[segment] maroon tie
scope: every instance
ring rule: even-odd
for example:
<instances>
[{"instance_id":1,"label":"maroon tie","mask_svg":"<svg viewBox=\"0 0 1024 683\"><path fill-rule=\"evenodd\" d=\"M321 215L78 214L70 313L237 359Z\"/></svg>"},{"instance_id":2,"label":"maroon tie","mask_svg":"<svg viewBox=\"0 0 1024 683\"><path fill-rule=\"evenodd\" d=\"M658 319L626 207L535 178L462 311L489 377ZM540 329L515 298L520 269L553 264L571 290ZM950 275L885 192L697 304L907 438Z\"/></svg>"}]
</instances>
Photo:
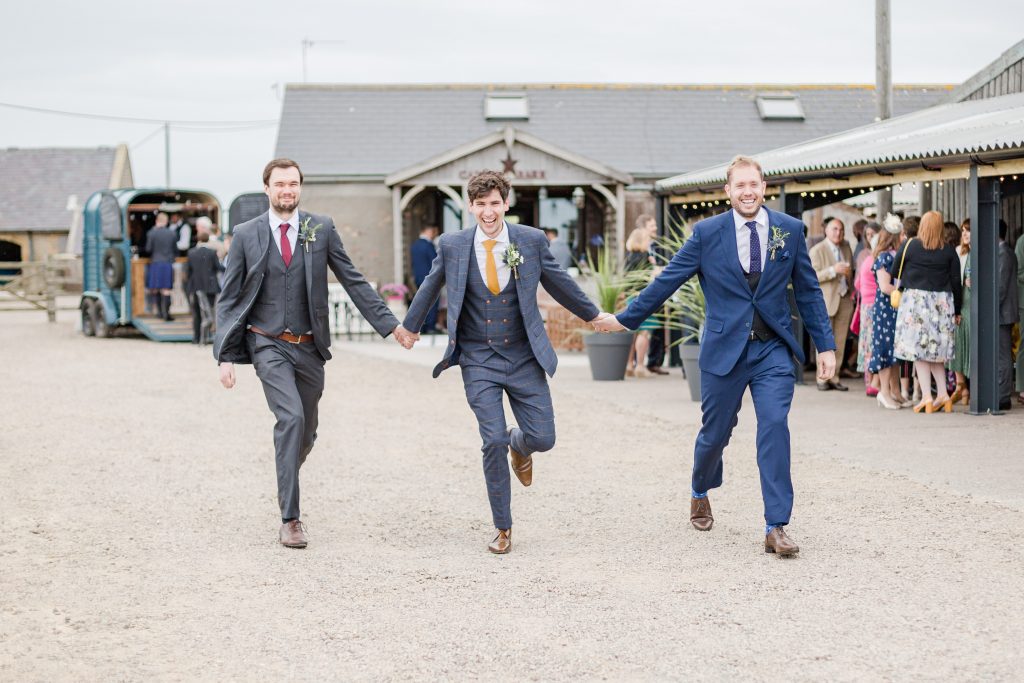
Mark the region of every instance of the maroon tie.
<instances>
[{"instance_id":1,"label":"maroon tie","mask_svg":"<svg viewBox=\"0 0 1024 683\"><path fill-rule=\"evenodd\" d=\"M281 252L286 268L290 266L290 262L292 257L292 252L290 243L287 237L287 232L290 227L289 223L283 223L280 225L281 243Z\"/></svg>"}]
</instances>

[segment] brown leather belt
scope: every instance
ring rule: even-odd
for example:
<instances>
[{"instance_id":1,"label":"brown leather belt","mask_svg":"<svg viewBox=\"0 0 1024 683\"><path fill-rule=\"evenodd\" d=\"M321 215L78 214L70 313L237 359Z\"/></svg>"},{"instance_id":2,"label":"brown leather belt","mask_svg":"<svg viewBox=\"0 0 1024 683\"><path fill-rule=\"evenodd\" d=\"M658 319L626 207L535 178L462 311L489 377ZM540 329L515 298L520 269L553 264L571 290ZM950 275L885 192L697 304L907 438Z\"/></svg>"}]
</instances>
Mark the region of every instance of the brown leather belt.
<instances>
[{"instance_id":1,"label":"brown leather belt","mask_svg":"<svg viewBox=\"0 0 1024 683\"><path fill-rule=\"evenodd\" d=\"M273 335L255 326L249 326L250 331L263 336L282 340L293 344L312 343L314 339L313 335L303 334L305 335L295 335L285 332L278 335Z\"/></svg>"}]
</instances>

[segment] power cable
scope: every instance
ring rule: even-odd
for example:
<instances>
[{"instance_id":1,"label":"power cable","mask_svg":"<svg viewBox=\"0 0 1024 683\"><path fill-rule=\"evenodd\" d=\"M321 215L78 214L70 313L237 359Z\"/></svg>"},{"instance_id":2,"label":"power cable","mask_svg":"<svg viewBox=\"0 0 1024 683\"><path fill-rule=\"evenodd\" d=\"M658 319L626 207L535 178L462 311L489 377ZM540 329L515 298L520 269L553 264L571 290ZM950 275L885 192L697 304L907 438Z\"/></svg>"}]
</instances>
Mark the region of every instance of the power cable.
<instances>
[{"instance_id":1,"label":"power cable","mask_svg":"<svg viewBox=\"0 0 1024 683\"><path fill-rule=\"evenodd\" d=\"M5 102L0 102L1 107L33 112L100 120L140 123L169 124L183 129L187 127L216 129L214 130L252 128L278 124L277 119L250 120L220 121L183 120L131 117L59 110Z\"/></svg>"}]
</instances>

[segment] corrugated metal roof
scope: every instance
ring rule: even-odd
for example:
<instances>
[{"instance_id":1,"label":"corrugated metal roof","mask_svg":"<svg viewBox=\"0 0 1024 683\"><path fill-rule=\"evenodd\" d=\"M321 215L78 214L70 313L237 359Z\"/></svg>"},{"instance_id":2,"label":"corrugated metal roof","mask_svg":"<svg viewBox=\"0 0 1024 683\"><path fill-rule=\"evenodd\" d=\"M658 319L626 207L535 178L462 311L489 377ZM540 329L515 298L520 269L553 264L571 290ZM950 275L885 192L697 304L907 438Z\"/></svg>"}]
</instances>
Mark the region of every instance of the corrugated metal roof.
<instances>
[{"instance_id":1,"label":"corrugated metal roof","mask_svg":"<svg viewBox=\"0 0 1024 683\"><path fill-rule=\"evenodd\" d=\"M761 164L767 179L780 176L805 178L862 168L905 166L914 161L934 161L974 155L993 157L1001 152L1024 148L1024 94L1013 94L1002 97L945 104L814 140L753 155ZM682 191L701 188L719 187L726 181L727 162L701 170L668 178L657 183L657 189L663 191Z\"/></svg>"},{"instance_id":2,"label":"corrugated metal roof","mask_svg":"<svg viewBox=\"0 0 1024 683\"><path fill-rule=\"evenodd\" d=\"M514 121L515 127L557 146L641 178L656 179L708 165L742 151L758 151L806 140L872 122L876 110L874 86L852 85L716 85L516 84L356 85L294 84L287 86L276 147L277 155L297 159L307 176L387 176L503 128L507 124L484 118L485 95L497 92L524 92L529 100L529 121ZM783 90L799 96L806 120L768 121L760 119L755 100L759 93ZM899 115L946 101L952 86L908 85L894 88L894 108Z\"/></svg>"}]
</instances>

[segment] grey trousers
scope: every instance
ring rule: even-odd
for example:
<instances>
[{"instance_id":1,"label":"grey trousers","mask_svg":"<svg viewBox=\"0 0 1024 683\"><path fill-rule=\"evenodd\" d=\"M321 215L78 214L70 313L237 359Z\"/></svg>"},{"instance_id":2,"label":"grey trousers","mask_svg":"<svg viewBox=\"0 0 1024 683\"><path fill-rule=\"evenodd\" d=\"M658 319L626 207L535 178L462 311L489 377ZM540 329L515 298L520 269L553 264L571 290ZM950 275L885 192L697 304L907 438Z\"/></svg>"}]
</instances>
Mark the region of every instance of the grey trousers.
<instances>
[{"instance_id":1,"label":"grey trousers","mask_svg":"<svg viewBox=\"0 0 1024 683\"><path fill-rule=\"evenodd\" d=\"M555 429L553 407L545 372L533 357L514 363L495 355L483 363L475 365L463 358L460 362L468 402L476 417L482 442L483 467L493 522L496 528L509 529L512 525L510 472L508 462L508 451L510 444L519 453L525 456L550 450L555 445ZM502 398L507 394L518 427L508 434Z\"/></svg>"},{"instance_id":2,"label":"grey trousers","mask_svg":"<svg viewBox=\"0 0 1024 683\"><path fill-rule=\"evenodd\" d=\"M1013 366L1014 360L1012 350L1012 334L1013 324L1009 325L1000 325L999 330L998 371L999 402L1011 401L1014 387L1014 373Z\"/></svg>"},{"instance_id":3,"label":"grey trousers","mask_svg":"<svg viewBox=\"0 0 1024 683\"><path fill-rule=\"evenodd\" d=\"M318 422L318 404L324 388L324 361L313 343L294 344L249 332L246 337L256 373L261 382L270 409L277 419L274 429L274 440L279 503L283 521L300 518L299 471L315 442Z\"/></svg>"}]
</instances>

